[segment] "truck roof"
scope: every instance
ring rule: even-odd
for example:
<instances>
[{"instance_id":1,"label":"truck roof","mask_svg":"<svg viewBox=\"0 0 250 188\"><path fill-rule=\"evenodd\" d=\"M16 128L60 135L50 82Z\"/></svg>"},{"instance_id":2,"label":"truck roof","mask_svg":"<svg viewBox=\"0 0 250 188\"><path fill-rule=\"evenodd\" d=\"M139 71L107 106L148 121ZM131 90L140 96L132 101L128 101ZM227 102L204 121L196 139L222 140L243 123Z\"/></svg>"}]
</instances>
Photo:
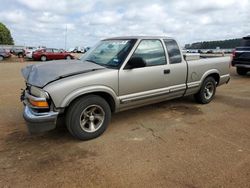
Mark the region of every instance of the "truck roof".
<instances>
[{"instance_id":1,"label":"truck roof","mask_svg":"<svg viewBox=\"0 0 250 188\"><path fill-rule=\"evenodd\" d=\"M119 37L114 37L103 39L106 40L112 40L127 39L172 39L174 38L163 36L121 36Z\"/></svg>"}]
</instances>

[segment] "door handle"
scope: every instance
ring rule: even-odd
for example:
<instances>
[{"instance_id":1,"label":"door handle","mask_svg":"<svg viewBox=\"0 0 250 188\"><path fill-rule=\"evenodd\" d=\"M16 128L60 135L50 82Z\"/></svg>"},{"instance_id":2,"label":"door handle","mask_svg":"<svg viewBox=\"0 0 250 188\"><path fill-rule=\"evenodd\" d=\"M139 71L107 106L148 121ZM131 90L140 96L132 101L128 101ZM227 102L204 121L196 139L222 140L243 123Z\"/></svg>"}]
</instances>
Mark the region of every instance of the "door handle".
<instances>
[{"instance_id":1,"label":"door handle","mask_svg":"<svg viewBox=\"0 0 250 188\"><path fill-rule=\"evenodd\" d=\"M170 69L165 69L164 72L164 74L170 74Z\"/></svg>"}]
</instances>

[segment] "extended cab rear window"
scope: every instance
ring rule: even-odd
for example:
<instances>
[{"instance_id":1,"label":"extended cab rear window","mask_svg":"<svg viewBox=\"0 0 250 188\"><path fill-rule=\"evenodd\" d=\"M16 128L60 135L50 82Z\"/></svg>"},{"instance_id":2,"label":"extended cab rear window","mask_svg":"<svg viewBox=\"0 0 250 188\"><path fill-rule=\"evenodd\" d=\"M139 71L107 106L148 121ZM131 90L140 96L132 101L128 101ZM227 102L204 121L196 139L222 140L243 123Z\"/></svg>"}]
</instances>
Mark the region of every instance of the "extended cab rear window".
<instances>
[{"instance_id":1,"label":"extended cab rear window","mask_svg":"<svg viewBox=\"0 0 250 188\"><path fill-rule=\"evenodd\" d=\"M175 40L169 39L165 39L164 42L166 46L169 58L170 64L172 64L181 63L182 61L181 53L179 47L176 42Z\"/></svg>"}]
</instances>

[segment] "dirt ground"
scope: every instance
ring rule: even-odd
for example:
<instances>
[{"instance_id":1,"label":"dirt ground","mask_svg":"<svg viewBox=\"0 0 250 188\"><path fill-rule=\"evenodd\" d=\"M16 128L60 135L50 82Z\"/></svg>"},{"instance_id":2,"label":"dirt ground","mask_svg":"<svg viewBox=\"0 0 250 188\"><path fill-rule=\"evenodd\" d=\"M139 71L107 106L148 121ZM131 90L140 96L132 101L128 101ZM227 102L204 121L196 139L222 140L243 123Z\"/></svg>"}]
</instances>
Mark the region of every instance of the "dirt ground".
<instances>
[{"instance_id":1,"label":"dirt ground","mask_svg":"<svg viewBox=\"0 0 250 188\"><path fill-rule=\"evenodd\" d=\"M209 105L199 105L190 97L161 103L123 112L113 115L112 121L106 132L99 138L85 142L75 140L64 128L36 135L30 135L27 131L22 115L23 105L19 100L20 89L25 86L19 70L29 63L0 63L0 70L0 187L114 187L185 187L189 188L208 187L250 187L250 75L244 77L236 75L235 71L232 67L232 77L229 84L218 88L214 99Z\"/></svg>"}]
</instances>

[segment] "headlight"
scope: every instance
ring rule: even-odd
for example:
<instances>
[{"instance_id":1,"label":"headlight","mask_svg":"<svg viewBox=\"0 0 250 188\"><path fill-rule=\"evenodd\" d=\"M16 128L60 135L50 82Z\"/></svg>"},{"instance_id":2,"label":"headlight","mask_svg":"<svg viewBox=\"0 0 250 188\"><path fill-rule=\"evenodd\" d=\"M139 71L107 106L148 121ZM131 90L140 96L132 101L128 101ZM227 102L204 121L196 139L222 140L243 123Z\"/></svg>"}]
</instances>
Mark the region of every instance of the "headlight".
<instances>
[{"instance_id":1,"label":"headlight","mask_svg":"<svg viewBox=\"0 0 250 188\"><path fill-rule=\"evenodd\" d=\"M41 89L33 86L31 86L30 91L31 95L42 98L48 99L49 98L48 93Z\"/></svg>"}]
</instances>

